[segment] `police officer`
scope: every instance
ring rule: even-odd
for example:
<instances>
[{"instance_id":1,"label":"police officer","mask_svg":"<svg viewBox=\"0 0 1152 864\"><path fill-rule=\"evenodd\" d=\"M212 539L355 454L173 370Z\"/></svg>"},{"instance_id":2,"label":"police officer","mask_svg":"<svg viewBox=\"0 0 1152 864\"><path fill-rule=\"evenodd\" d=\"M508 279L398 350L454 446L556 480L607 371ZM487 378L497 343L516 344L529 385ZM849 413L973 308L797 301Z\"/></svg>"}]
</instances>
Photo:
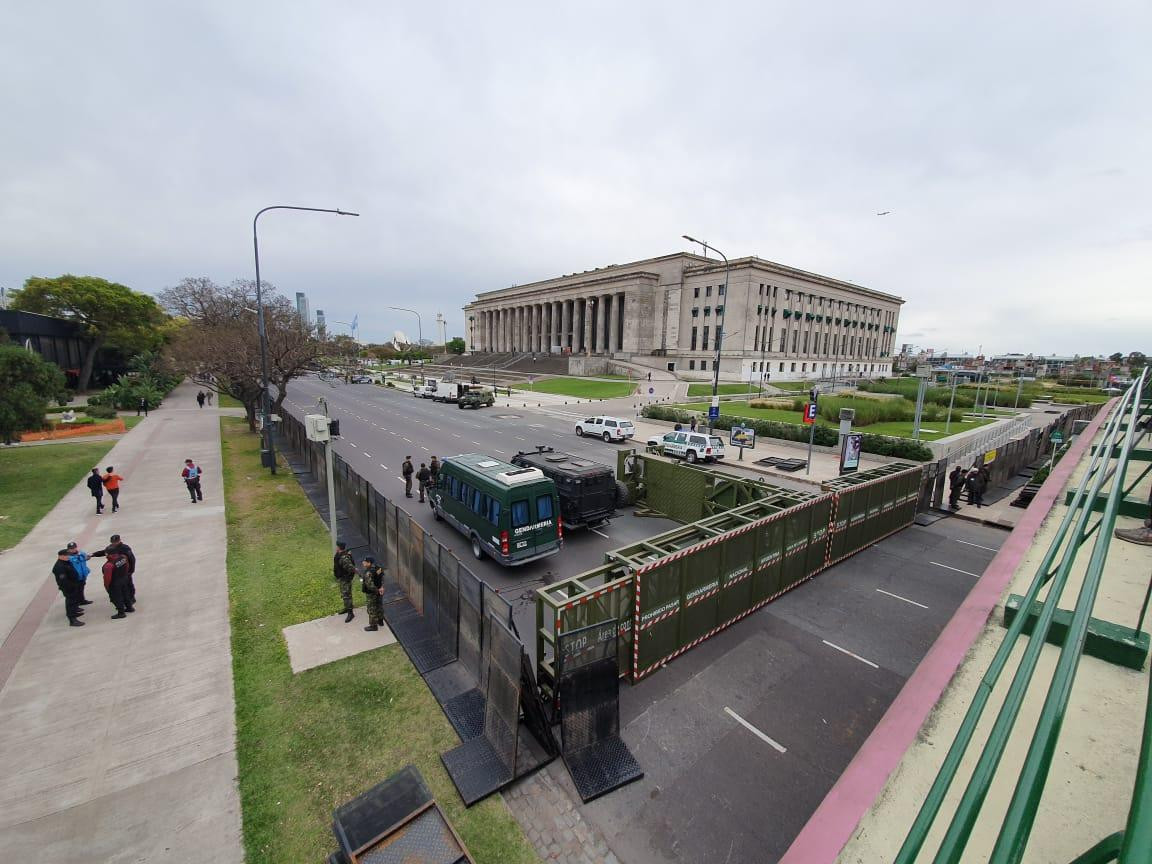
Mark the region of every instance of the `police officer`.
<instances>
[{"instance_id":1,"label":"police officer","mask_svg":"<svg viewBox=\"0 0 1152 864\"><path fill-rule=\"evenodd\" d=\"M956 465L953 470L949 475L949 508L954 511L959 510L959 500L965 487L965 474L964 470L960 465Z\"/></svg>"},{"instance_id":2,"label":"police officer","mask_svg":"<svg viewBox=\"0 0 1152 864\"><path fill-rule=\"evenodd\" d=\"M431 473L428 467L422 462L416 476L419 483L419 502L423 503L425 500L426 489L431 477Z\"/></svg>"},{"instance_id":3,"label":"police officer","mask_svg":"<svg viewBox=\"0 0 1152 864\"><path fill-rule=\"evenodd\" d=\"M83 622L78 617L84 614L79 603L82 593L82 584L70 558L68 549L60 549L52 570L56 583L64 598L66 614L70 626L75 627L85 626Z\"/></svg>"},{"instance_id":4,"label":"police officer","mask_svg":"<svg viewBox=\"0 0 1152 864\"><path fill-rule=\"evenodd\" d=\"M436 455L433 455L428 466L430 474L430 484L433 488L437 485L441 464Z\"/></svg>"},{"instance_id":5,"label":"police officer","mask_svg":"<svg viewBox=\"0 0 1152 864\"><path fill-rule=\"evenodd\" d=\"M352 621L354 617L351 589L352 580L356 575L356 567L352 554L348 551L344 541L338 541L337 550L333 560L333 574L339 585L340 592L344 607L338 614L345 614L345 623Z\"/></svg>"},{"instance_id":6,"label":"police officer","mask_svg":"<svg viewBox=\"0 0 1152 864\"><path fill-rule=\"evenodd\" d=\"M405 497L409 498L413 497L411 492L412 486L412 479L414 472L414 468L410 456L406 456L401 470L405 485Z\"/></svg>"},{"instance_id":7,"label":"police officer","mask_svg":"<svg viewBox=\"0 0 1152 864\"><path fill-rule=\"evenodd\" d=\"M362 563L362 589L366 597L366 607L369 620L368 626L364 627L364 631L377 631L382 623L383 615L383 606L382 597L383 593L384 569L376 565L374 557L366 556Z\"/></svg>"}]
</instances>

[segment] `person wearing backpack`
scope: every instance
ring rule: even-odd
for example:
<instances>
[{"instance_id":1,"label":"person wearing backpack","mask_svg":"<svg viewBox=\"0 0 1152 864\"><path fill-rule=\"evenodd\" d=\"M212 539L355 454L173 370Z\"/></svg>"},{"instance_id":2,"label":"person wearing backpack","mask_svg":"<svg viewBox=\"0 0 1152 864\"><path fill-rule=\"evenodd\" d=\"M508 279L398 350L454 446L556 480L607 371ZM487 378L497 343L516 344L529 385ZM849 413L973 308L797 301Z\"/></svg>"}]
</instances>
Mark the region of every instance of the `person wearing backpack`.
<instances>
[{"instance_id":1,"label":"person wearing backpack","mask_svg":"<svg viewBox=\"0 0 1152 864\"><path fill-rule=\"evenodd\" d=\"M122 611L130 613L135 611L136 595L134 580L134 574L136 566L136 559L131 547L123 543L119 534L113 534L107 547L103 550L92 553L90 557L107 557L111 555L121 556L125 562L117 572L124 578L121 597L124 607ZM108 574L104 571L106 579L105 587L109 589Z\"/></svg>"},{"instance_id":2,"label":"person wearing backpack","mask_svg":"<svg viewBox=\"0 0 1152 864\"><path fill-rule=\"evenodd\" d=\"M201 488L201 483L202 469L194 463L192 459L186 459L184 468L181 475L185 483L191 498L192 503L196 503L203 500Z\"/></svg>"}]
</instances>

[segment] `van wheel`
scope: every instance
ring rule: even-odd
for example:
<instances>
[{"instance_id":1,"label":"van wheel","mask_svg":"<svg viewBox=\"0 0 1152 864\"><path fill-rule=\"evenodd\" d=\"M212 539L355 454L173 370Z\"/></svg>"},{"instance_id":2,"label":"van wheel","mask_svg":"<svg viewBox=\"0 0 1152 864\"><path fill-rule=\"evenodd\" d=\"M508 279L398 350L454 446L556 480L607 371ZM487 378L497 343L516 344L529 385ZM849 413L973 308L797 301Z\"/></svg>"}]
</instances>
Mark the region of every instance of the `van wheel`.
<instances>
[{"instance_id":1,"label":"van wheel","mask_svg":"<svg viewBox=\"0 0 1152 864\"><path fill-rule=\"evenodd\" d=\"M434 503L430 500L430 507L435 521L441 521L442 518L439 512Z\"/></svg>"},{"instance_id":2,"label":"van wheel","mask_svg":"<svg viewBox=\"0 0 1152 864\"><path fill-rule=\"evenodd\" d=\"M605 443L610 443L611 439L611 434L606 431L602 434L602 438Z\"/></svg>"},{"instance_id":3,"label":"van wheel","mask_svg":"<svg viewBox=\"0 0 1152 864\"><path fill-rule=\"evenodd\" d=\"M616 505L619 507L627 506L633 504L632 492L628 485L617 480L616 485Z\"/></svg>"},{"instance_id":4,"label":"van wheel","mask_svg":"<svg viewBox=\"0 0 1152 864\"><path fill-rule=\"evenodd\" d=\"M461 403L458 403L458 409L459 409L463 410L465 407L465 405Z\"/></svg>"},{"instance_id":5,"label":"van wheel","mask_svg":"<svg viewBox=\"0 0 1152 864\"><path fill-rule=\"evenodd\" d=\"M471 547L472 553L476 560L483 560L484 553L477 535L473 534L471 537Z\"/></svg>"},{"instance_id":6,"label":"van wheel","mask_svg":"<svg viewBox=\"0 0 1152 864\"><path fill-rule=\"evenodd\" d=\"M690 463L697 463L697 453L693 450L689 450L686 454L686 460Z\"/></svg>"},{"instance_id":7,"label":"van wheel","mask_svg":"<svg viewBox=\"0 0 1152 864\"><path fill-rule=\"evenodd\" d=\"M583 430L581 426L577 426L575 431L577 436L582 438L584 434Z\"/></svg>"}]
</instances>

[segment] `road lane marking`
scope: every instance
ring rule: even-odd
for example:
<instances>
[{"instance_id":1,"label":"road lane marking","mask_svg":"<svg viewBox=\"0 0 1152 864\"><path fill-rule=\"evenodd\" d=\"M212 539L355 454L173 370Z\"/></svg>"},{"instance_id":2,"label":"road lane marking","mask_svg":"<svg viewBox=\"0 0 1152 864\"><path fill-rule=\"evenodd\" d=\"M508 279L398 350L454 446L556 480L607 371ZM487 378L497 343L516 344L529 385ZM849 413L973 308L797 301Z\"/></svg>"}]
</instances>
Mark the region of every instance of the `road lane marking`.
<instances>
[{"instance_id":1,"label":"road lane marking","mask_svg":"<svg viewBox=\"0 0 1152 864\"><path fill-rule=\"evenodd\" d=\"M453 434L453 437L458 438L458 439L462 437L461 435L455 433L451 433Z\"/></svg>"},{"instance_id":2,"label":"road lane marking","mask_svg":"<svg viewBox=\"0 0 1152 864\"><path fill-rule=\"evenodd\" d=\"M357 446L354 442L349 442L350 446L354 448L358 447Z\"/></svg>"},{"instance_id":3,"label":"road lane marking","mask_svg":"<svg viewBox=\"0 0 1152 864\"><path fill-rule=\"evenodd\" d=\"M364 454L366 457L370 459L373 458L371 454L366 452Z\"/></svg>"},{"instance_id":4,"label":"road lane marking","mask_svg":"<svg viewBox=\"0 0 1152 864\"><path fill-rule=\"evenodd\" d=\"M883 590L885 589L876 588L875 590L878 592L894 598L919 607L925 609L930 608L925 605L896 594Z\"/></svg>"},{"instance_id":5,"label":"road lane marking","mask_svg":"<svg viewBox=\"0 0 1152 864\"><path fill-rule=\"evenodd\" d=\"M980 578L980 574L974 573L934 561L930 561L929 563L943 568L955 571L974 578Z\"/></svg>"},{"instance_id":6,"label":"road lane marking","mask_svg":"<svg viewBox=\"0 0 1152 864\"><path fill-rule=\"evenodd\" d=\"M379 463L381 468L388 470L388 466L383 463Z\"/></svg>"},{"instance_id":7,"label":"road lane marking","mask_svg":"<svg viewBox=\"0 0 1152 864\"><path fill-rule=\"evenodd\" d=\"M594 528L590 528L589 530L597 534L605 539L610 539L609 535L605 534Z\"/></svg>"},{"instance_id":8,"label":"road lane marking","mask_svg":"<svg viewBox=\"0 0 1152 864\"><path fill-rule=\"evenodd\" d=\"M425 447L421 445L421 449L425 451L426 452L430 452L429 448Z\"/></svg>"},{"instance_id":9,"label":"road lane marking","mask_svg":"<svg viewBox=\"0 0 1152 864\"><path fill-rule=\"evenodd\" d=\"M443 431L438 427L431 426L428 428L430 428L435 431Z\"/></svg>"},{"instance_id":10,"label":"road lane marking","mask_svg":"<svg viewBox=\"0 0 1152 864\"><path fill-rule=\"evenodd\" d=\"M991 547L984 546L980 544L970 542L956 539L955 542L956 542L982 549L992 552L997 552L1000 550L995 548Z\"/></svg>"},{"instance_id":11,"label":"road lane marking","mask_svg":"<svg viewBox=\"0 0 1152 864\"><path fill-rule=\"evenodd\" d=\"M410 439L406 437L402 437L404 441L410 444L414 444L414 442Z\"/></svg>"},{"instance_id":12,"label":"road lane marking","mask_svg":"<svg viewBox=\"0 0 1152 864\"><path fill-rule=\"evenodd\" d=\"M823 644L824 644L853 658L865 664L877 669L879 668L877 664L858 655L844 648L826 640L822 640Z\"/></svg>"},{"instance_id":13,"label":"road lane marking","mask_svg":"<svg viewBox=\"0 0 1152 864\"><path fill-rule=\"evenodd\" d=\"M505 451L500 450L498 449L494 449L494 452L502 455L506 455Z\"/></svg>"},{"instance_id":14,"label":"road lane marking","mask_svg":"<svg viewBox=\"0 0 1152 864\"><path fill-rule=\"evenodd\" d=\"M516 440L523 442L525 442L528 440L527 439L517 436L516 435Z\"/></svg>"},{"instance_id":15,"label":"road lane marking","mask_svg":"<svg viewBox=\"0 0 1152 864\"><path fill-rule=\"evenodd\" d=\"M476 441L472 441L471 443L478 447L482 447L483 446L480 442Z\"/></svg>"},{"instance_id":16,"label":"road lane marking","mask_svg":"<svg viewBox=\"0 0 1152 864\"><path fill-rule=\"evenodd\" d=\"M782 754L786 753L786 748L758 729L735 712L730 708L726 706L723 710L740 724L766 743Z\"/></svg>"}]
</instances>

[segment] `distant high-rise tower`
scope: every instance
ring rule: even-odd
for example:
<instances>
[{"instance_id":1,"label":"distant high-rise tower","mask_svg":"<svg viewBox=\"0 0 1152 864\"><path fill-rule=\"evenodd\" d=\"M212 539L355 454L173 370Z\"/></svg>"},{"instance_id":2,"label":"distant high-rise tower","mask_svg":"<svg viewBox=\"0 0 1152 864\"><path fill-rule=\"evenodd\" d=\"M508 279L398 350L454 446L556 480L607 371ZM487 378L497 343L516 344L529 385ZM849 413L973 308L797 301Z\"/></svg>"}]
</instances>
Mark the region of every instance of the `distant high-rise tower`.
<instances>
[{"instance_id":1,"label":"distant high-rise tower","mask_svg":"<svg viewBox=\"0 0 1152 864\"><path fill-rule=\"evenodd\" d=\"M326 325L324 313L323 309L316 309L316 325L319 338L323 339L326 335Z\"/></svg>"},{"instance_id":2,"label":"distant high-rise tower","mask_svg":"<svg viewBox=\"0 0 1152 864\"><path fill-rule=\"evenodd\" d=\"M309 304L306 295L302 292L296 292L296 306L298 314L302 322L306 324L311 321L309 309Z\"/></svg>"}]
</instances>

